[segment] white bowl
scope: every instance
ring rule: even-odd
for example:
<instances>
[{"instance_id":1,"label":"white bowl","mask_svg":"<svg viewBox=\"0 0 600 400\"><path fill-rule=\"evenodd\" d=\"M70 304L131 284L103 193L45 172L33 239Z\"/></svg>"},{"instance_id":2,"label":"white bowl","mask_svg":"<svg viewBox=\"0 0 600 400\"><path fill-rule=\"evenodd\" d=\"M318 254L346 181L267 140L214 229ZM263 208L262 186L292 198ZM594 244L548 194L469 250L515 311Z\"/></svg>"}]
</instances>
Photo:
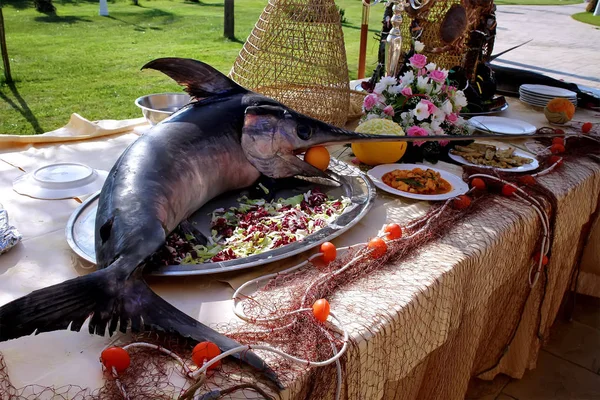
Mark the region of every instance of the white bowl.
<instances>
[{"instance_id":1,"label":"white bowl","mask_svg":"<svg viewBox=\"0 0 600 400\"><path fill-rule=\"evenodd\" d=\"M58 163L44 166L37 169L31 173L26 174L18 178L13 181L13 188L17 193L40 199L61 199L77 197L93 193L101 189L108 174L107 171L93 169L86 165L77 163Z\"/></svg>"}]
</instances>

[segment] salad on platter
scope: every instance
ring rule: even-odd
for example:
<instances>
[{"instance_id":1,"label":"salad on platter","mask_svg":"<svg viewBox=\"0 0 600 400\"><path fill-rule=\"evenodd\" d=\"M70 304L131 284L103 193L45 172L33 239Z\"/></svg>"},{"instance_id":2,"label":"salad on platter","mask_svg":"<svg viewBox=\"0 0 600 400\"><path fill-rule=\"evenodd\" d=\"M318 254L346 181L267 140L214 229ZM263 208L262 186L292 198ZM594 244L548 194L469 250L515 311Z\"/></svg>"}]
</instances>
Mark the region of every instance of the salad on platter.
<instances>
[{"instance_id":1,"label":"salad on platter","mask_svg":"<svg viewBox=\"0 0 600 400\"><path fill-rule=\"evenodd\" d=\"M219 208L213 211L211 217L211 234L206 244L200 244L193 235L186 234L178 227L167 239L166 245L153 256L152 263L156 265L195 264L232 260L258 254L298 241L335 221L351 203L350 199L342 196L338 199L329 197L317 188L292 197L269 201L262 199L250 199L245 196L239 199L239 205L227 209Z\"/></svg>"}]
</instances>

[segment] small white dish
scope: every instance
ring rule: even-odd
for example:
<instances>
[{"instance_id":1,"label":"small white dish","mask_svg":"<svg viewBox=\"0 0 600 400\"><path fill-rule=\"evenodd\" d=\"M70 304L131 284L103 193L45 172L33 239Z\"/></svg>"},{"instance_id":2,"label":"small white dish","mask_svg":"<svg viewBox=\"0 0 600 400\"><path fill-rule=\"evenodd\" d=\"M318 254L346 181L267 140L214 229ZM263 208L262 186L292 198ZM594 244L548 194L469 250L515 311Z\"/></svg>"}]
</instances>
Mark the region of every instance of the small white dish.
<instances>
[{"instance_id":1,"label":"small white dish","mask_svg":"<svg viewBox=\"0 0 600 400\"><path fill-rule=\"evenodd\" d=\"M384 164L375 167L367 172L369 177L377 187L389 193L412 199L431 201L438 201L450 199L465 193L469 190L468 185L458 176L443 170L434 168L426 165L410 164ZM383 175L394 170L410 170L417 168L425 170L430 169L440 173L441 178L447 181L453 188L447 193L433 195L417 194L398 190L389 186L382 181Z\"/></svg>"},{"instance_id":2,"label":"small white dish","mask_svg":"<svg viewBox=\"0 0 600 400\"><path fill-rule=\"evenodd\" d=\"M26 174L18 178L13 181L13 189L20 194L40 199L63 199L86 195L93 193L101 189L108 174L107 171L93 169L86 165L77 163L58 163L44 166L37 169L31 173Z\"/></svg>"},{"instance_id":3,"label":"small white dish","mask_svg":"<svg viewBox=\"0 0 600 400\"><path fill-rule=\"evenodd\" d=\"M493 116L477 116L468 120L468 124L479 130L486 132L490 132L502 134L514 135L533 134L537 130L535 126L527 122L509 118Z\"/></svg>"},{"instance_id":4,"label":"small white dish","mask_svg":"<svg viewBox=\"0 0 600 400\"><path fill-rule=\"evenodd\" d=\"M533 159L532 163L523 165L518 167L508 168L500 168L471 163L462 157L458 155L454 154L450 151L448 153L449 158L461 164L483 168L487 168L497 170L497 171L512 172L518 173L519 172L525 172L534 170L539 167L539 163L535 157L531 154L520 150L515 148L514 155L518 156ZM498 147L496 148L503 149L507 148L512 146L504 146Z\"/></svg>"}]
</instances>

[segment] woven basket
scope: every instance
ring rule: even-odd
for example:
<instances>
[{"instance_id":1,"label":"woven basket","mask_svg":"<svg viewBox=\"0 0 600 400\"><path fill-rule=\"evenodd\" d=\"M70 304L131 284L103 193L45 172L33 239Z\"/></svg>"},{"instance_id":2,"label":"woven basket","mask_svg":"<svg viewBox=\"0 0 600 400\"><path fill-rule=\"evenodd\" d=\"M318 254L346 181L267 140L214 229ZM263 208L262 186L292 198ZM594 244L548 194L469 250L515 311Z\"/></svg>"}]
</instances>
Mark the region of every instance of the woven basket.
<instances>
[{"instance_id":1,"label":"woven basket","mask_svg":"<svg viewBox=\"0 0 600 400\"><path fill-rule=\"evenodd\" d=\"M300 112L329 123L340 126L344 125L349 114L350 102L349 80L344 41L339 12L336 7L334 0L269 0L268 3L239 54L230 72L229 76L242 86L273 98Z\"/></svg>"}]
</instances>

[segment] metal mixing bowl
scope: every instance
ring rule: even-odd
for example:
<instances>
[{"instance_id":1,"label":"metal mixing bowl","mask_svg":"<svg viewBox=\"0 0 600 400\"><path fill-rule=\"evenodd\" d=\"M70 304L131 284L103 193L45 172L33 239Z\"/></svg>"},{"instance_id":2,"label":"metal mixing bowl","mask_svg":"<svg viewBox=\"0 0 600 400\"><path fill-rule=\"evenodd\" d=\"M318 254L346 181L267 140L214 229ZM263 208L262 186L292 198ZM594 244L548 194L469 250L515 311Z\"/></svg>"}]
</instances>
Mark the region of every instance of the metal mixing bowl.
<instances>
[{"instance_id":1,"label":"metal mixing bowl","mask_svg":"<svg viewBox=\"0 0 600 400\"><path fill-rule=\"evenodd\" d=\"M165 119L184 106L189 103L191 99L189 95L180 93L163 93L161 94L153 94L140 97L136 99L135 104L140 107L145 118L151 125L155 125Z\"/></svg>"}]
</instances>

